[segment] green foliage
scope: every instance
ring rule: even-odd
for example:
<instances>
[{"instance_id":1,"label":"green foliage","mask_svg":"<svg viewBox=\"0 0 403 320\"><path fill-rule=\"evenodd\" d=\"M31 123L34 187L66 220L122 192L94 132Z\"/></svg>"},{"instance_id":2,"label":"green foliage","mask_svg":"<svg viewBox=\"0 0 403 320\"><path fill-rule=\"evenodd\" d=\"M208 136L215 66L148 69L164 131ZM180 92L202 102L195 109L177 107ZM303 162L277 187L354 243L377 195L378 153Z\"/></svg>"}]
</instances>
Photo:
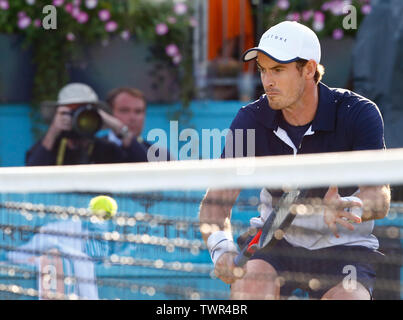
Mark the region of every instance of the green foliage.
<instances>
[{"instance_id":1,"label":"green foliage","mask_svg":"<svg viewBox=\"0 0 403 320\"><path fill-rule=\"evenodd\" d=\"M370 10L370 0L277 0L265 6L265 24L267 28L286 20L294 20L306 25L317 32L319 38L326 37L331 37L340 38L344 36L355 36L358 29L347 29L343 28L343 21L350 12L349 10L343 11L349 5L355 6L356 11L357 25L358 27L368 12L365 10Z\"/></svg>"},{"instance_id":2,"label":"green foliage","mask_svg":"<svg viewBox=\"0 0 403 320\"><path fill-rule=\"evenodd\" d=\"M33 60L35 67L35 74L32 103L36 105L43 101L55 99L60 88L69 82L69 71L67 66L76 62L80 57L84 47L99 42L106 41L113 37L121 37L127 40L131 35L149 45L152 63L160 62L169 72L180 87L182 104L186 107L193 95L193 88L192 73L193 67L191 59L186 58L191 55L192 16L191 1L186 0L181 2L170 0L60 0L57 8L57 30L45 30L42 26L42 21L46 15L42 12L45 5L53 4L57 5L57 1L35 0L0 0L9 4L8 9L0 8L0 33L24 35L24 47L30 46L33 51ZM166 47L172 44L176 45L178 49L175 55L167 56ZM156 33L156 26L162 23L167 26L166 33L161 35ZM101 10L106 10L110 13L110 17L104 21L99 16ZM118 28L107 31L109 22L115 22ZM26 26L22 24L23 17L28 17L29 21ZM87 2L96 2L96 7L90 7ZM182 10L176 10L179 2Z\"/></svg>"}]
</instances>

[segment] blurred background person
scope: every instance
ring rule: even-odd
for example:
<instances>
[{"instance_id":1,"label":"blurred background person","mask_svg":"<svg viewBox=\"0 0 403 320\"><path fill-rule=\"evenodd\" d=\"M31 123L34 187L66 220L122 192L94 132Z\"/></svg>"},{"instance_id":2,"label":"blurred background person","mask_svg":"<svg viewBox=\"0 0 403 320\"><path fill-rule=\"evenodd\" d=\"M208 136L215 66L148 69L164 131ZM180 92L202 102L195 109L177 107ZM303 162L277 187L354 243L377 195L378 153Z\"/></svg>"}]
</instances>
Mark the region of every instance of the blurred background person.
<instances>
[{"instance_id":1,"label":"blurred background person","mask_svg":"<svg viewBox=\"0 0 403 320\"><path fill-rule=\"evenodd\" d=\"M108 141L113 142L120 146L124 145L124 140L134 140L138 143L131 143L131 154L135 155L142 152L147 153L153 145L142 137L142 134L146 117L146 107L147 103L143 92L136 88L124 87L120 87L114 89L109 92L106 101L111 109L112 115L124 125L123 127L115 126L120 131L117 131L112 128L110 129L106 138ZM169 160L173 158L164 146L155 151L157 157L161 160ZM164 154L159 157L159 150L163 150ZM148 161L150 161L151 157L148 157Z\"/></svg>"},{"instance_id":2,"label":"blurred background person","mask_svg":"<svg viewBox=\"0 0 403 320\"><path fill-rule=\"evenodd\" d=\"M102 109L102 103L93 89L83 83L73 83L67 85L60 90L57 102L53 102L49 105L56 107L56 112L45 136L32 147L26 154L26 165L30 166L45 165L63 165L105 163L138 162L145 162L147 159L145 151L132 136L125 125L119 120L110 115ZM122 140L121 146L95 136L96 132L103 127L111 128L116 132L120 132Z\"/></svg>"}]
</instances>

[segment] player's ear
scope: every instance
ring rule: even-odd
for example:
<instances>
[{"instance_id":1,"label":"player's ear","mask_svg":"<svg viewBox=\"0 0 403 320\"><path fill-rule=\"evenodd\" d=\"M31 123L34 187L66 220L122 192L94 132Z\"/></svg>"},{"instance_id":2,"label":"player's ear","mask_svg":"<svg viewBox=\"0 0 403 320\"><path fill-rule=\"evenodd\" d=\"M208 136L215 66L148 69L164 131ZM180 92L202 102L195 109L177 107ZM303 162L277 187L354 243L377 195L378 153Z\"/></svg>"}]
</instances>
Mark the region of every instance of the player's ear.
<instances>
[{"instance_id":1,"label":"player's ear","mask_svg":"<svg viewBox=\"0 0 403 320\"><path fill-rule=\"evenodd\" d=\"M304 70L305 68L305 76L307 80L309 80L314 79L317 68L317 62L314 60L309 60L306 64Z\"/></svg>"}]
</instances>

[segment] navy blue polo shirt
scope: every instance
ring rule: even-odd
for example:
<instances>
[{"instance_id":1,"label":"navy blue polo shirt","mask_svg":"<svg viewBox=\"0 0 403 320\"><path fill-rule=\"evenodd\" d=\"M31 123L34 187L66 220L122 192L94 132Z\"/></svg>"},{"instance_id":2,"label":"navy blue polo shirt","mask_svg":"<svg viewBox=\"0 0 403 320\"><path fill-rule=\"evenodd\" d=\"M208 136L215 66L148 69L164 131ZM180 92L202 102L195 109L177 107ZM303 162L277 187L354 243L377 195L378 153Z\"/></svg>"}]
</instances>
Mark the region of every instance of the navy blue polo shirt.
<instances>
[{"instance_id":1,"label":"navy blue polo shirt","mask_svg":"<svg viewBox=\"0 0 403 320\"><path fill-rule=\"evenodd\" d=\"M282 112L271 109L266 95L262 95L259 100L241 108L234 119L230 127L232 133L237 129L243 129L243 156L247 156L247 129L255 129L255 156L284 155L296 153L301 154L360 150L381 149L385 148L383 119L379 110L375 103L349 90L330 88L319 82L319 101L317 111L310 127L310 132L306 133L301 142L295 149L284 141L282 131L287 128L281 128ZM221 157L235 157L235 147L233 154L225 155L225 149ZM226 145L231 142L235 145L235 133L232 140L227 138Z\"/></svg>"},{"instance_id":2,"label":"navy blue polo shirt","mask_svg":"<svg viewBox=\"0 0 403 320\"><path fill-rule=\"evenodd\" d=\"M227 136L226 145L221 157L248 156L247 152L248 148L247 129L255 129L255 140L248 143L255 142L255 156L261 156L318 153L379 149L385 148L383 119L379 110L375 103L349 90L333 88L329 88L324 83L319 83L319 103L314 119L299 144L295 146L287 132L287 126L281 124L283 120L282 112L271 109L266 95L262 95L258 100L243 107L239 110L230 127L232 133L237 129L242 129L243 142L242 140L243 151L236 151L235 135ZM232 143L233 148L228 148L228 143ZM225 151L232 149L232 152Z\"/></svg>"}]
</instances>

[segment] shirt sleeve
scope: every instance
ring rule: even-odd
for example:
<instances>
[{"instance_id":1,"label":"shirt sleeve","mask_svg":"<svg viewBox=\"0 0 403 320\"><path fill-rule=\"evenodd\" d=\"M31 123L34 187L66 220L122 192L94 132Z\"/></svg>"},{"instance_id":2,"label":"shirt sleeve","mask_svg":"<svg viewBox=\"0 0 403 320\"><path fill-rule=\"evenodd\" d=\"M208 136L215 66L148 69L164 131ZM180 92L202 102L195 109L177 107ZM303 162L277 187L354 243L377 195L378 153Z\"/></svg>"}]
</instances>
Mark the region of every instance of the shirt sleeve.
<instances>
[{"instance_id":1,"label":"shirt sleeve","mask_svg":"<svg viewBox=\"0 0 403 320\"><path fill-rule=\"evenodd\" d=\"M353 144L353 150L357 151L362 150L368 150L385 149L384 130L384 124L381 113L376 105L371 103L365 103L361 108L357 108L352 118L353 124L352 138Z\"/></svg>"},{"instance_id":2,"label":"shirt sleeve","mask_svg":"<svg viewBox=\"0 0 403 320\"><path fill-rule=\"evenodd\" d=\"M54 152L50 150L47 150L42 144L42 140L38 142L28 151L27 151L25 159L25 165L28 166L40 166L55 165L56 161L56 156Z\"/></svg>"},{"instance_id":3,"label":"shirt sleeve","mask_svg":"<svg viewBox=\"0 0 403 320\"><path fill-rule=\"evenodd\" d=\"M241 108L238 112L231 124L225 140L225 145L220 158L231 158L242 157L255 156L255 122L252 116L246 108Z\"/></svg>"}]
</instances>

